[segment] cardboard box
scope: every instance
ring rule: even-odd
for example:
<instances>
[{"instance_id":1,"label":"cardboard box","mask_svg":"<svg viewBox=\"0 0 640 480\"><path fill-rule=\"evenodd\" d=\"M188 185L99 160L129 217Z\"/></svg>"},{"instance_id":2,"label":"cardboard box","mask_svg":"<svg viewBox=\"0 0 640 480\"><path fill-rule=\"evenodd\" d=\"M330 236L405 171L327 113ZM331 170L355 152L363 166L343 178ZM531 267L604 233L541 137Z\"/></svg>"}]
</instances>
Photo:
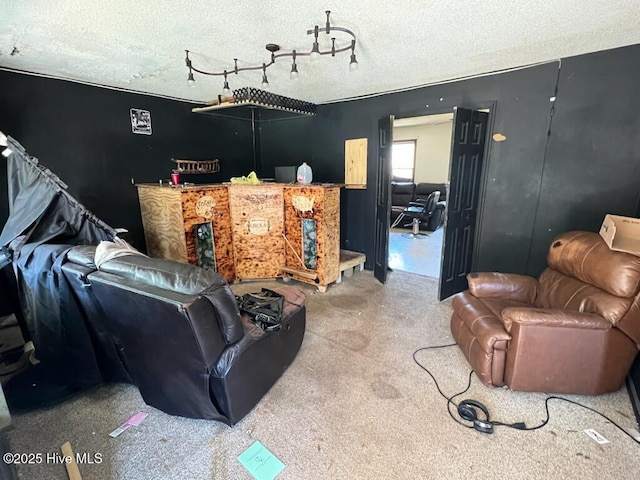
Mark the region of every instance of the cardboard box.
<instances>
[{"instance_id":1,"label":"cardboard box","mask_svg":"<svg viewBox=\"0 0 640 480\"><path fill-rule=\"evenodd\" d=\"M604 220L599 233L612 250L624 252L640 256L640 219L636 218L607 214Z\"/></svg>"}]
</instances>

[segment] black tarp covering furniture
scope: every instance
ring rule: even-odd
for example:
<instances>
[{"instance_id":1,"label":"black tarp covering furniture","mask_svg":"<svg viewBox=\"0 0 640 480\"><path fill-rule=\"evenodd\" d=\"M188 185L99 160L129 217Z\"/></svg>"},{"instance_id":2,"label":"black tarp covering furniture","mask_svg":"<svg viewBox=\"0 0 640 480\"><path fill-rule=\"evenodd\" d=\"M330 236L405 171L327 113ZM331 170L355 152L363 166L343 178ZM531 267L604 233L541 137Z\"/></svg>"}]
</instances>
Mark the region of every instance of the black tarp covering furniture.
<instances>
[{"instance_id":1,"label":"black tarp covering furniture","mask_svg":"<svg viewBox=\"0 0 640 480\"><path fill-rule=\"evenodd\" d=\"M12 291L16 282L18 298L12 298L12 304L21 306L19 311L15 311L26 341L31 339L36 347L41 375L56 384L78 389L89 387L104 380L93 353L85 324L76 306L73 296L60 276L60 266L70 248L79 245L96 245L103 240L112 240L116 235L115 230L97 218L66 191L67 185L27 153L19 143L10 137L5 137L10 155L6 158L8 184L9 216L0 234L0 247L9 247L12 253L14 279L0 277L4 291ZM7 397L11 394L10 384L7 389Z\"/></svg>"},{"instance_id":2,"label":"black tarp covering furniture","mask_svg":"<svg viewBox=\"0 0 640 480\"><path fill-rule=\"evenodd\" d=\"M241 315L229 286L221 276L196 266L137 255L129 255L104 262L98 270L94 262L95 247L101 241L114 239L115 231L94 216L66 192L66 185L26 153L16 141L8 137L8 165L10 216L0 235L0 247L9 246L13 253L13 271L16 278L21 316L35 345L40 368L59 384L81 389L103 382L127 381L136 384L147 403L167 413L195 418L215 419L233 426L251 410L293 361L302 343L305 327L304 293L295 287L282 287L281 292L285 297L284 328L276 332L264 332Z\"/></svg>"},{"instance_id":3,"label":"black tarp covering furniture","mask_svg":"<svg viewBox=\"0 0 640 480\"><path fill-rule=\"evenodd\" d=\"M67 187L57 176L40 164L36 158L29 156L22 146L11 137L7 137L7 148L12 152L7 159L9 217L0 234L0 247L6 247L20 238L20 243L55 243L73 245L96 245L102 240L112 240L116 235L115 230L96 217L66 191Z\"/></svg>"}]
</instances>

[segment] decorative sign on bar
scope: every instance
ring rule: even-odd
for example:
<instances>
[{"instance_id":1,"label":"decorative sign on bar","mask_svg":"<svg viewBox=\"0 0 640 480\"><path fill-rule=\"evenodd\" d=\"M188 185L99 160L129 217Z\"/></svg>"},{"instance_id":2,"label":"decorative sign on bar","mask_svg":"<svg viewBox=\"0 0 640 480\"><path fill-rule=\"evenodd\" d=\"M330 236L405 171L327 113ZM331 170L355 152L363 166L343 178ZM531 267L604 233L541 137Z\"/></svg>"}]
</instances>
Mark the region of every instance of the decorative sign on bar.
<instances>
[{"instance_id":1,"label":"decorative sign on bar","mask_svg":"<svg viewBox=\"0 0 640 480\"><path fill-rule=\"evenodd\" d=\"M212 218L213 214L216 204L215 199L209 195L205 195L200 198L196 203L196 215L206 218Z\"/></svg>"},{"instance_id":2,"label":"decorative sign on bar","mask_svg":"<svg viewBox=\"0 0 640 480\"><path fill-rule=\"evenodd\" d=\"M292 203L295 209L300 213L313 212L315 197L307 197L298 195L294 195L292 198Z\"/></svg>"},{"instance_id":3,"label":"decorative sign on bar","mask_svg":"<svg viewBox=\"0 0 640 480\"><path fill-rule=\"evenodd\" d=\"M255 235L266 235L269 230L269 221L265 218L253 218L249 220L248 225L249 232Z\"/></svg>"}]
</instances>

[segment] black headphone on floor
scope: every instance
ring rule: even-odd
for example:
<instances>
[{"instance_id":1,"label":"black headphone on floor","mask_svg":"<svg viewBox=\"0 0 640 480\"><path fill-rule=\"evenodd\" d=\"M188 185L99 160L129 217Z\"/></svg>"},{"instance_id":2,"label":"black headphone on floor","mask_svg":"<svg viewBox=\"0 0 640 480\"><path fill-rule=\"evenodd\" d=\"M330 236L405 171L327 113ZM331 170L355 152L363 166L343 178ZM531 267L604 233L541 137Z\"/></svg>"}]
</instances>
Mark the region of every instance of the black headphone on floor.
<instances>
[{"instance_id":1,"label":"black headphone on floor","mask_svg":"<svg viewBox=\"0 0 640 480\"><path fill-rule=\"evenodd\" d=\"M489 413L487 407L475 400L468 399L460 402L457 407L458 413L461 418L468 421L473 422L472 427L476 430L483 433L492 434L494 431L493 423L491 422ZM478 419L478 409L484 415L484 419Z\"/></svg>"},{"instance_id":2,"label":"black headphone on floor","mask_svg":"<svg viewBox=\"0 0 640 480\"><path fill-rule=\"evenodd\" d=\"M550 420L549 404L550 400L555 400L562 401L576 405L597 414L612 424L637 443L640 444L640 437L636 437L607 416L600 412L592 408L569 399L553 395L547 396L544 403L546 413L546 417L542 422L535 426L531 427L527 427L525 422L505 423L499 421L491 420L486 406L476 400L468 399L461 401L457 406L453 399L467 392L471 385L473 370L469 372L467 387L462 391L451 396L445 395L440 388L436 379L431 372L416 359L416 353L423 350L436 349L456 346L456 344L449 345L440 345L421 348L413 352L413 358L416 364L426 372L432 379L438 392L447 402L447 410L452 419L468 428L472 428L482 433L492 434L495 426L502 426L523 431L532 431L540 429L547 425ZM466 425L455 416L450 408L452 404L456 405L458 416L464 420L472 423L472 425ZM478 419L478 410L484 415L484 419Z\"/></svg>"}]
</instances>

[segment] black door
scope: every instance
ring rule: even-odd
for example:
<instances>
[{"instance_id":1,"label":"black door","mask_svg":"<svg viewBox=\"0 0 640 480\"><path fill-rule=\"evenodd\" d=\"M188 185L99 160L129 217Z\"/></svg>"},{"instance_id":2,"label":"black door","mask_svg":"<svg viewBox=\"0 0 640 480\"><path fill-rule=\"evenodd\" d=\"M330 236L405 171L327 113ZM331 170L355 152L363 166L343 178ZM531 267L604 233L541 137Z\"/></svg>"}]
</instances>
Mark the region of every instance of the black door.
<instances>
[{"instance_id":1,"label":"black door","mask_svg":"<svg viewBox=\"0 0 640 480\"><path fill-rule=\"evenodd\" d=\"M375 247L374 275L380 282L385 283L387 274L388 266L389 223L390 219L390 184L392 168L392 164L391 160L393 139L393 115L379 120L379 135L377 171L376 206Z\"/></svg>"},{"instance_id":2,"label":"black door","mask_svg":"<svg viewBox=\"0 0 640 480\"><path fill-rule=\"evenodd\" d=\"M444 235L443 258L441 269L439 298L442 300L467 288L466 276L471 268L478 203L488 117L488 113L456 107L454 111L454 125L449 176L450 188L447 197L447 217Z\"/></svg>"}]
</instances>

